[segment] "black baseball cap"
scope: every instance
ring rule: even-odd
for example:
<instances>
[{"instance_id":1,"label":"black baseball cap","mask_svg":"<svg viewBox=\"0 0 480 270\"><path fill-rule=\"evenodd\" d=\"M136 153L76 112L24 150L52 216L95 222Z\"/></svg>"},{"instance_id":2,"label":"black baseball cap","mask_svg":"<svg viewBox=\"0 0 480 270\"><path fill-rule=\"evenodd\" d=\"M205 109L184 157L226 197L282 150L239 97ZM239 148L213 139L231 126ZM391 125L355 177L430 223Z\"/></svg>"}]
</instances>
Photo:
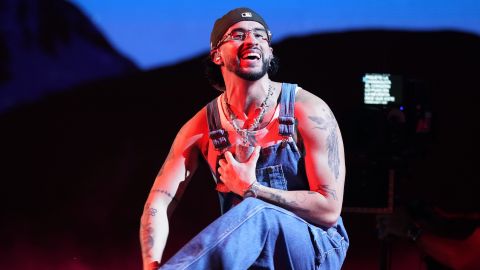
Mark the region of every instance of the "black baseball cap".
<instances>
[{"instance_id":1,"label":"black baseball cap","mask_svg":"<svg viewBox=\"0 0 480 270\"><path fill-rule=\"evenodd\" d=\"M210 48L214 49L225 33L232 25L241 21L255 21L263 25L268 34L269 42L271 39L271 33L269 30L268 26L262 17L258 13L251 9L246 7L240 7L242 8L237 8L230 11L220 18L216 20L213 28L211 33L210 42Z\"/></svg>"}]
</instances>

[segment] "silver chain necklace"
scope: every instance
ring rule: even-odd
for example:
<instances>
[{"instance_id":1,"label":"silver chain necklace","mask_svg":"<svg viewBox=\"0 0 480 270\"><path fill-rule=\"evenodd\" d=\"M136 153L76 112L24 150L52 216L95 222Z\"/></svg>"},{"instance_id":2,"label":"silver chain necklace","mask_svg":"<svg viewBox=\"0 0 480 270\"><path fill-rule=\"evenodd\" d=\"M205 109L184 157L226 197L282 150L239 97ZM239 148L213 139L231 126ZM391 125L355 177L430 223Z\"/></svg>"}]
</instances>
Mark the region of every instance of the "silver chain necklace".
<instances>
[{"instance_id":1,"label":"silver chain necklace","mask_svg":"<svg viewBox=\"0 0 480 270\"><path fill-rule=\"evenodd\" d=\"M261 110L258 116L254 119L252 124L247 128L241 128L234 122L238 118L233 111L230 106L227 100L226 93L223 97L223 102L229 114L228 120L232 125L237 133L242 137L242 142L243 146L249 146L253 147L253 145L249 142L248 137L249 133L256 129L259 125L263 116L266 112L269 107L268 102L269 98L274 95L273 88L271 84L269 84L267 95L261 104L260 107Z\"/></svg>"}]
</instances>

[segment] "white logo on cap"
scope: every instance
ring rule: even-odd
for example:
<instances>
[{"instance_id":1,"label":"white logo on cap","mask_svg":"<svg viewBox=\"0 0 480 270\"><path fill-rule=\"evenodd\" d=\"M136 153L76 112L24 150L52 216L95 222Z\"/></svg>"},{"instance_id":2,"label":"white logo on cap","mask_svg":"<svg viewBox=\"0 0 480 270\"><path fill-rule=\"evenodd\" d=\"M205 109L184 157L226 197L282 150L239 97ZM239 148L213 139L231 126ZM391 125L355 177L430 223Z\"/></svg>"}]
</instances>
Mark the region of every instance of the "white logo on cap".
<instances>
[{"instance_id":1,"label":"white logo on cap","mask_svg":"<svg viewBox=\"0 0 480 270\"><path fill-rule=\"evenodd\" d=\"M250 12L244 12L246 13L241 13L241 15L243 18L248 17L252 17L252 13Z\"/></svg>"}]
</instances>

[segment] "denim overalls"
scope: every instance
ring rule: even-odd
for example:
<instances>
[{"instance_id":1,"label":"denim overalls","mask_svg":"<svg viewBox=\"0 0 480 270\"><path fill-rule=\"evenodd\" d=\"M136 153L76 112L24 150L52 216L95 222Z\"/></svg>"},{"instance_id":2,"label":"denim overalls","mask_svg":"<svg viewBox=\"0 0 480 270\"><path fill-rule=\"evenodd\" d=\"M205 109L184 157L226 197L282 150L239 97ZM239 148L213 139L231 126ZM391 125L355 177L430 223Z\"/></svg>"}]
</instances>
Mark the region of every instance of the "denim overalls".
<instances>
[{"instance_id":1,"label":"denim overalls","mask_svg":"<svg viewBox=\"0 0 480 270\"><path fill-rule=\"evenodd\" d=\"M310 224L289 211L255 198L243 199L235 193L219 193L222 215L188 243L160 269L304 269L340 269L346 254L349 242L341 217L335 226L327 229ZM280 111L278 118L278 132L284 139L278 143L262 148L257 164L256 174L257 180L261 185L283 190L310 190L305 173L302 152L292 138L295 134L294 104L297 85L283 83L279 101ZM211 141L218 152L214 176L218 183L218 162L223 156L223 151L231 147L227 132L222 128L216 99L207 105L207 115Z\"/></svg>"}]
</instances>

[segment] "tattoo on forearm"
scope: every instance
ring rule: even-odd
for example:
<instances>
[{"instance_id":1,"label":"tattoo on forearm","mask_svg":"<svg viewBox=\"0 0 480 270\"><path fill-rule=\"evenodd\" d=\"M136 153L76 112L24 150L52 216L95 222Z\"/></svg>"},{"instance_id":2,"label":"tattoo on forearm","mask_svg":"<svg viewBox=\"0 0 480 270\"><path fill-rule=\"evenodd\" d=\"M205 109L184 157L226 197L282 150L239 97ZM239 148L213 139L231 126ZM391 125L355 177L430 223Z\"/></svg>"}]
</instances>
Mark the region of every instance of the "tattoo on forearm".
<instances>
[{"instance_id":1,"label":"tattoo on forearm","mask_svg":"<svg viewBox=\"0 0 480 270\"><path fill-rule=\"evenodd\" d=\"M151 258L151 251L154 245L154 240L153 235L154 231L151 223L149 222L141 223L141 224L141 237L142 249L143 257L146 258Z\"/></svg>"},{"instance_id":2,"label":"tattoo on forearm","mask_svg":"<svg viewBox=\"0 0 480 270\"><path fill-rule=\"evenodd\" d=\"M270 198L273 202L278 203L282 205L289 206L297 206L297 203L294 201L288 201L283 197L280 194L276 193L271 193L270 196Z\"/></svg>"},{"instance_id":3,"label":"tattoo on forearm","mask_svg":"<svg viewBox=\"0 0 480 270\"><path fill-rule=\"evenodd\" d=\"M309 116L310 120L315 123L314 128L322 130L328 132L327 141L328 165L336 180L338 179L340 172L340 163L339 148L337 130L337 123L333 114L330 110L326 119L320 116Z\"/></svg>"},{"instance_id":4,"label":"tattoo on forearm","mask_svg":"<svg viewBox=\"0 0 480 270\"><path fill-rule=\"evenodd\" d=\"M151 205L148 203L147 203L144 208L144 215L155 216L158 212L159 211L155 208L149 206Z\"/></svg>"},{"instance_id":5,"label":"tattoo on forearm","mask_svg":"<svg viewBox=\"0 0 480 270\"><path fill-rule=\"evenodd\" d=\"M331 195L329 196L335 200L337 200L336 190L334 189L329 187L329 185L322 185L316 189L316 190L308 193L312 193L310 194L317 192L323 194L323 195L327 194Z\"/></svg>"},{"instance_id":6,"label":"tattoo on forearm","mask_svg":"<svg viewBox=\"0 0 480 270\"><path fill-rule=\"evenodd\" d=\"M151 258L151 256L150 252L154 245L154 237L153 239L154 230L152 224L148 219L148 216L154 216L156 215L158 211L156 208L150 207L150 203L147 203L144 208L143 216L141 222L141 240L143 257L146 258Z\"/></svg>"},{"instance_id":7,"label":"tattoo on forearm","mask_svg":"<svg viewBox=\"0 0 480 270\"><path fill-rule=\"evenodd\" d=\"M156 208L151 208L149 209L149 213L151 216L155 216L158 211Z\"/></svg>"},{"instance_id":8,"label":"tattoo on forearm","mask_svg":"<svg viewBox=\"0 0 480 270\"><path fill-rule=\"evenodd\" d=\"M166 194L165 195L172 199L172 201L177 202L178 202L178 199L174 197L171 193L165 190L161 189L153 189L152 188L151 193L157 192L156 193Z\"/></svg>"},{"instance_id":9,"label":"tattoo on forearm","mask_svg":"<svg viewBox=\"0 0 480 270\"><path fill-rule=\"evenodd\" d=\"M164 194L173 199L175 197L173 196L172 195L172 194L165 190L159 189L153 189L152 188L151 193L156 192L156 193L160 193Z\"/></svg>"}]
</instances>

